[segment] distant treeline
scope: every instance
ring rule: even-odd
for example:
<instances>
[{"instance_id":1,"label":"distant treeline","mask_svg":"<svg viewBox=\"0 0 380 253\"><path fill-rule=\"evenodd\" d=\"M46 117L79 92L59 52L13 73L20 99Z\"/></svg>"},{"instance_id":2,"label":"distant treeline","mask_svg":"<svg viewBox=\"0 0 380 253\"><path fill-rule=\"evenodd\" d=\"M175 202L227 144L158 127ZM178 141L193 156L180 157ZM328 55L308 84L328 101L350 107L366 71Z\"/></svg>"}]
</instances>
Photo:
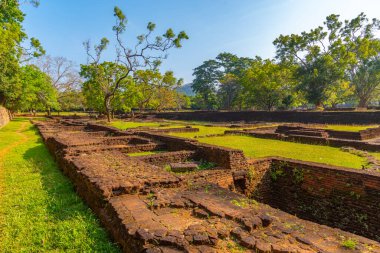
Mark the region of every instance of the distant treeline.
<instances>
[{"instance_id":1,"label":"distant treeline","mask_svg":"<svg viewBox=\"0 0 380 253\"><path fill-rule=\"evenodd\" d=\"M331 15L326 18L324 25L300 34L280 35L273 43L276 48L276 59L263 59L257 56L253 59L234 55L229 53L221 53L214 59L208 60L194 70L192 88L196 92L196 96L192 99L193 108L202 109L226 109L230 110L253 109L262 109L266 110L283 109L302 107L316 108L329 107L335 108L339 105L366 107L371 103L379 103L380 79L380 42L377 36L380 26L380 21L376 19L370 20L362 13L352 20L340 21L339 15Z\"/></svg>"}]
</instances>

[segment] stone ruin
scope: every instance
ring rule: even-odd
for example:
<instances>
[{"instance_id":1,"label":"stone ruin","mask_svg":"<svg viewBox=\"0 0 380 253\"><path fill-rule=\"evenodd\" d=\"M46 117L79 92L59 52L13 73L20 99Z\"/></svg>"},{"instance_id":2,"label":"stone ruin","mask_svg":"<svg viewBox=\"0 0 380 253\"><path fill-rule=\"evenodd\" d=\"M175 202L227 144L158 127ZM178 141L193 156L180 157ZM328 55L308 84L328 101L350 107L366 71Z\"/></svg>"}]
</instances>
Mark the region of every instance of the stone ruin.
<instances>
[{"instance_id":1,"label":"stone ruin","mask_svg":"<svg viewBox=\"0 0 380 253\"><path fill-rule=\"evenodd\" d=\"M36 123L45 143L64 173L70 178L77 192L91 208L114 240L124 252L271 252L279 253L336 252L380 252L380 206L378 201L380 196L380 174L272 157L259 160L247 160L242 151L203 144L197 141L170 136L162 133L139 130L133 131L123 131L110 127L73 120L50 120ZM206 168L193 168L181 173L169 171L169 164L207 163L213 165ZM146 151L161 151L153 155L132 156L128 154ZM354 242L354 249L347 248L346 242Z\"/></svg>"},{"instance_id":2,"label":"stone ruin","mask_svg":"<svg viewBox=\"0 0 380 253\"><path fill-rule=\"evenodd\" d=\"M326 145L337 147L351 147L362 150L373 151L380 151L380 127L363 130L356 132L331 130L322 128L318 125L302 124L284 124L277 126L265 127L254 129L232 130L224 132L227 134L239 134L262 138L274 139L286 141L291 141L309 144Z\"/></svg>"}]
</instances>

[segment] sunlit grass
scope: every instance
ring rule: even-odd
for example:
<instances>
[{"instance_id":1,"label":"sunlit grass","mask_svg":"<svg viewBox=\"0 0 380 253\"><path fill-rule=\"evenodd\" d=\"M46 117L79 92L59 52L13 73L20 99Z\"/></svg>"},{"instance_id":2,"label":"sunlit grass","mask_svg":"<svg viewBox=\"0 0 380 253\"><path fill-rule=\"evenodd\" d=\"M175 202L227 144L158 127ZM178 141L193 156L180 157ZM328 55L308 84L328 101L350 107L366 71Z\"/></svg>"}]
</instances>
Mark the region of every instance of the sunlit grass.
<instances>
[{"instance_id":1,"label":"sunlit grass","mask_svg":"<svg viewBox=\"0 0 380 253\"><path fill-rule=\"evenodd\" d=\"M139 152L133 153L129 153L126 155L133 157L140 156L144 156L156 154L164 152L165 151L147 151L145 152Z\"/></svg>"},{"instance_id":2,"label":"sunlit grass","mask_svg":"<svg viewBox=\"0 0 380 253\"><path fill-rule=\"evenodd\" d=\"M270 156L277 156L299 160L316 162L359 169L365 164L365 159L343 151L337 148L326 146L304 144L274 140L265 139L243 136L224 136L220 137L200 138L199 141L210 144L239 149L243 150L246 156L254 158L258 158Z\"/></svg>"},{"instance_id":3,"label":"sunlit grass","mask_svg":"<svg viewBox=\"0 0 380 253\"><path fill-rule=\"evenodd\" d=\"M112 126L123 130L131 128L142 127L157 127L161 124L160 123L150 122L139 122L121 121L116 121L116 120L109 123Z\"/></svg>"},{"instance_id":4,"label":"sunlit grass","mask_svg":"<svg viewBox=\"0 0 380 253\"><path fill-rule=\"evenodd\" d=\"M376 159L380 161L380 152L371 152L370 154L374 156Z\"/></svg>"},{"instance_id":5,"label":"sunlit grass","mask_svg":"<svg viewBox=\"0 0 380 253\"><path fill-rule=\"evenodd\" d=\"M362 130L365 130L369 128L374 128L379 126L377 125L342 125L327 125L326 128L327 129L341 131L358 132Z\"/></svg>"},{"instance_id":6,"label":"sunlit grass","mask_svg":"<svg viewBox=\"0 0 380 253\"><path fill-rule=\"evenodd\" d=\"M199 132L181 133L170 133L170 135L187 138L193 138L201 136L203 138L196 138L201 142L243 150L247 157L255 158L259 158L271 156L277 156L305 161L317 162L322 163L359 169L365 164L365 159L349 153L344 152L337 148L326 146L305 144L290 142L241 136L231 136L209 137L204 137L210 135L216 135L223 134L227 130L232 130L231 128L225 127L198 125L194 124L192 127L199 128ZM128 125L134 127L143 126L146 124L153 124L156 128L162 123L147 122L122 122L122 126L124 127ZM336 128L356 129L360 126L355 126L335 125ZM176 126L181 123L185 126L187 122L181 122L175 121ZM121 124L116 121L112 123L118 125Z\"/></svg>"},{"instance_id":7,"label":"sunlit grass","mask_svg":"<svg viewBox=\"0 0 380 253\"><path fill-rule=\"evenodd\" d=\"M71 183L61 172L40 139L35 128L27 120L17 119L0 130L0 252L119 252L118 248L110 242L105 231L101 227L98 221L91 211L76 194Z\"/></svg>"},{"instance_id":8,"label":"sunlit grass","mask_svg":"<svg viewBox=\"0 0 380 253\"><path fill-rule=\"evenodd\" d=\"M170 135L187 138L194 138L197 136L215 135L222 134L227 130L231 130L231 128L225 127L215 127L199 125L192 125L193 128L198 128L199 130L199 132L175 133L170 133Z\"/></svg>"}]
</instances>

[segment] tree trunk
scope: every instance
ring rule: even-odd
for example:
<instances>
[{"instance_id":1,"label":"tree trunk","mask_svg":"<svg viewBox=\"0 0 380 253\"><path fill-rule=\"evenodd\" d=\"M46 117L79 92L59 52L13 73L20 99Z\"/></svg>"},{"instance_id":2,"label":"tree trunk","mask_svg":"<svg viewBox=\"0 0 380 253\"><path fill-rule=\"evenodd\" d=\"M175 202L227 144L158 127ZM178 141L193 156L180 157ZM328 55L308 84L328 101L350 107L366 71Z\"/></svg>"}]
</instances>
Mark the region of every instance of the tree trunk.
<instances>
[{"instance_id":1,"label":"tree trunk","mask_svg":"<svg viewBox=\"0 0 380 253\"><path fill-rule=\"evenodd\" d=\"M314 108L318 111L323 111L323 106L321 101L320 101L315 104L316 108Z\"/></svg>"},{"instance_id":2,"label":"tree trunk","mask_svg":"<svg viewBox=\"0 0 380 253\"><path fill-rule=\"evenodd\" d=\"M111 97L107 95L105 98L104 104L105 102L105 108L107 117L107 121L110 122L111 122L111 109L110 107Z\"/></svg>"},{"instance_id":3,"label":"tree trunk","mask_svg":"<svg viewBox=\"0 0 380 253\"><path fill-rule=\"evenodd\" d=\"M13 111L6 109L8 114L9 119L12 120L13 120L14 116L14 115Z\"/></svg>"},{"instance_id":4,"label":"tree trunk","mask_svg":"<svg viewBox=\"0 0 380 253\"><path fill-rule=\"evenodd\" d=\"M366 109L367 109L368 103L368 99L366 98L362 98L364 97L360 98L358 106L358 109L363 109L361 110Z\"/></svg>"}]
</instances>

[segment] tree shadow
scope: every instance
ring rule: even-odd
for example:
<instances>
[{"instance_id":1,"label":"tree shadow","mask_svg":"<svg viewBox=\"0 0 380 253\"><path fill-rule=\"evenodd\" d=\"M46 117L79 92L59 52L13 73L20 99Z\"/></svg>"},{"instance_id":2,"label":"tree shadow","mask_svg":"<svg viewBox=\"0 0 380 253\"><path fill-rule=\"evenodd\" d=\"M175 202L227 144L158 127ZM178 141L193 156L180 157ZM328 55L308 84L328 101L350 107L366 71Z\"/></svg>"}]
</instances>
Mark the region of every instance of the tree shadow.
<instances>
[{"instance_id":1,"label":"tree shadow","mask_svg":"<svg viewBox=\"0 0 380 253\"><path fill-rule=\"evenodd\" d=\"M50 219L55 223L61 223L70 222L77 226L81 222L82 230L84 225L86 237L93 243L91 246L92 250L96 251L111 252L118 252L115 246L111 243L105 231L100 227L100 223L90 209L76 193L73 185L69 179L63 174L58 165L49 152L47 148L39 137L23 155L23 157L28 163L33 173L38 173L41 178L41 182L43 190L47 194L46 207ZM35 134L38 135L37 129L32 125L30 130L35 131Z\"/></svg>"}]
</instances>

